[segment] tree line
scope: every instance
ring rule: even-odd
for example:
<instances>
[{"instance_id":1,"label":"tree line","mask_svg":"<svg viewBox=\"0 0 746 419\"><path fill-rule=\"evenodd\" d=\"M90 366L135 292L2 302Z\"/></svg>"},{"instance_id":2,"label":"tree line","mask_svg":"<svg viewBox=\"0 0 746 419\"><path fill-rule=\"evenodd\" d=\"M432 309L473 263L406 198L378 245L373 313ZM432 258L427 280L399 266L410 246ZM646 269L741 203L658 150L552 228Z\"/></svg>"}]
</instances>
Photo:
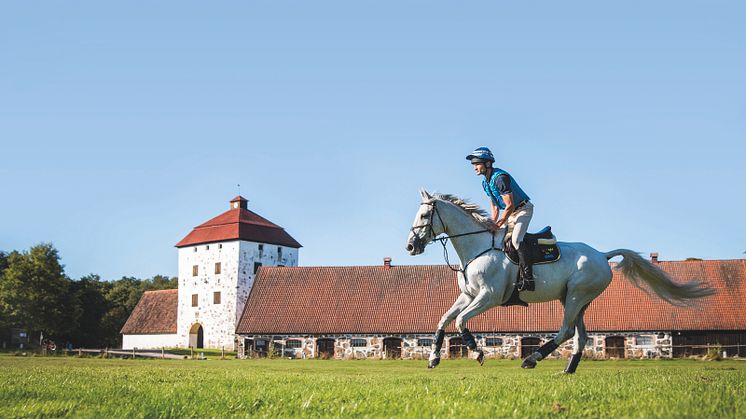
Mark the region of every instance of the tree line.
<instances>
[{"instance_id":1,"label":"tree line","mask_svg":"<svg viewBox=\"0 0 746 419\"><path fill-rule=\"evenodd\" d=\"M12 329L24 329L36 344L41 334L54 340L59 344L70 344L76 347L100 348L105 347L121 347L121 336L119 332L142 295L145 291L177 288L178 278L159 275L146 279L127 277L112 281L102 280L99 275L91 274L74 281L66 275L58 253L52 244L42 243L24 251L0 252L0 343L5 342L10 345Z\"/></svg>"}]
</instances>

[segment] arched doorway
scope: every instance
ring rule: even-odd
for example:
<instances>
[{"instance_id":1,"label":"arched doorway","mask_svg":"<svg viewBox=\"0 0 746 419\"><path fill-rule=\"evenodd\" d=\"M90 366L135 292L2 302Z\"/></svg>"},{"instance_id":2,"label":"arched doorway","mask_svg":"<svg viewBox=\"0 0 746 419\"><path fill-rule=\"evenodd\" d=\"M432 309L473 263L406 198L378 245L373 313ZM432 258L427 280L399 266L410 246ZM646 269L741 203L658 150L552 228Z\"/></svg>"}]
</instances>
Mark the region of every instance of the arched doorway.
<instances>
[{"instance_id":1,"label":"arched doorway","mask_svg":"<svg viewBox=\"0 0 746 419\"><path fill-rule=\"evenodd\" d=\"M390 337L392 338L386 338L383 340L385 356L386 359L392 359L401 358L402 346L402 339L396 338Z\"/></svg>"},{"instance_id":2,"label":"arched doorway","mask_svg":"<svg viewBox=\"0 0 746 419\"><path fill-rule=\"evenodd\" d=\"M330 338L320 338L322 339L317 339L316 343L317 347L317 357L323 359L330 359L334 358L334 354L335 340Z\"/></svg>"},{"instance_id":3,"label":"arched doorway","mask_svg":"<svg viewBox=\"0 0 746 419\"><path fill-rule=\"evenodd\" d=\"M534 352L539 349L541 342L539 338L533 337L522 337L521 340L521 358L526 358Z\"/></svg>"},{"instance_id":4,"label":"arched doorway","mask_svg":"<svg viewBox=\"0 0 746 419\"><path fill-rule=\"evenodd\" d=\"M606 358L625 358L625 338L622 336L610 336L605 338L606 354Z\"/></svg>"},{"instance_id":5,"label":"arched doorway","mask_svg":"<svg viewBox=\"0 0 746 419\"><path fill-rule=\"evenodd\" d=\"M449 352L449 358L457 358L466 357L468 354L468 349L463 343L463 339L460 337L451 337L448 344Z\"/></svg>"},{"instance_id":6,"label":"arched doorway","mask_svg":"<svg viewBox=\"0 0 746 419\"><path fill-rule=\"evenodd\" d=\"M204 331L202 325L196 322L191 328L189 334L189 346L193 348L204 348Z\"/></svg>"}]
</instances>

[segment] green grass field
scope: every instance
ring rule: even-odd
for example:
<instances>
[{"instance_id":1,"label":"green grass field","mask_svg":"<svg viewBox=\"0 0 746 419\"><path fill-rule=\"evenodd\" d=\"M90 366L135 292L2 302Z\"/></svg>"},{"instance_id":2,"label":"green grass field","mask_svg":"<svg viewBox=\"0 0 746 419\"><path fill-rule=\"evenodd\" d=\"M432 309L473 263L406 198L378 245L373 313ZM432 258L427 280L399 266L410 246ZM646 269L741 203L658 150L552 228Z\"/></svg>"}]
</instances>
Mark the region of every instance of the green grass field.
<instances>
[{"instance_id":1,"label":"green grass field","mask_svg":"<svg viewBox=\"0 0 746 419\"><path fill-rule=\"evenodd\" d=\"M665 361L584 361L575 375L561 375L565 361L544 360L535 370L520 370L520 361L488 360L483 367L470 360L444 360L436 370L427 370L425 361L226 360L189 361L169 360L135 360L50 357L17 357L0 354L0 417L76 416L89 417L174 417L273 416L452 417L524 416L619 417L742 417L746 411L746 361L711 362L687 360Z\"/></svg>"}]
</instances>

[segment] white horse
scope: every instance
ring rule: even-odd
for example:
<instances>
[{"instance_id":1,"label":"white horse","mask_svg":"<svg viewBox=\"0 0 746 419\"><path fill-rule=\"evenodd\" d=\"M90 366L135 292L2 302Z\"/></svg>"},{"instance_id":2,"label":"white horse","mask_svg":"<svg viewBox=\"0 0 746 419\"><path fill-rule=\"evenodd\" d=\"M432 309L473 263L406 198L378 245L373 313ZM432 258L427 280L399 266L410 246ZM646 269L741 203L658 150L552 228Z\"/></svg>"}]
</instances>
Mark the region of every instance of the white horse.
<instances>
[{"instance_id":1,"label":"white horse","mask_svg":"<svg viewBox=\"0 0 746 419\"><path fill-rule=\"evenodd\" d=\"M439 364L445 328L455 319L457 329L462 335L464 343L474 352L481 365L484 361L484 354L477 346L473 336L466 327L467 321L488 309L505 303L513 292L518 267L509 260L502 247L506 233L505 227L494 232L494 224L478 206L449 195L431 195L423 190L421 203L408 238L406 248L411 255L421 254L427 245L441 234L446 234L461 261L461 268L457 276L461 293L453 305L442 317L438 325L428 367L433 368ZM644 289L640 281L661 298L674 305L690 305L692 300L714 294L714 290L697 281L684 284L673 282L667 274L631 250L621 249L602 253L583 243L559 243L561 257L558 261L534 266L535 290L519 292L520 299L528 303L535 303L560 300L564 307L564 315L561 328L554 339L546 343L523 361L522 368L534 368L537 362L549 355L561 344L574 336L577 330L578 338L565 372L574 373L580 361L587 339L583 316L588 305L607 288L613 278L608 260L616 256L624 256L618 268L634 285Z\"/></svg>"}]
</instances>

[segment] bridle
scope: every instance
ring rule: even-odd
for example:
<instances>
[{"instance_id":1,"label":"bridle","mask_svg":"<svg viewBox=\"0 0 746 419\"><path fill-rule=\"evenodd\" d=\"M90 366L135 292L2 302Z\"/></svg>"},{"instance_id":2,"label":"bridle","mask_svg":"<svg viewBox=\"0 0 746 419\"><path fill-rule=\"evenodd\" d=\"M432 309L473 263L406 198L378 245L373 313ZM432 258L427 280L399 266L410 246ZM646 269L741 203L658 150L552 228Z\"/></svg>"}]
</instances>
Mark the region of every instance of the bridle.
<instances>
[{"instance_id":1,"label":"bridle","mask_svg":"<svg viewBox=\"0 0 746 419\"><path fill-rule=\"evenodd\" d=\"M437 216L440 223L445 232L446 226L439 213L436 205L437 199L429 202L422 202L422 205L432 206L433 209L430 213L429 219L427 223L411 227L414 236L417 241L421 241L415 230L428 227L430 228L428 235L432 235L432 239L424 244L423 246L431 242L439 241L443 247L445 262L450 269L455 272L460 272L465 275L466 270L469 264L481 256L492 250L504 252L504 249L495 246L495 234L492 230L486 229L465 233L454 235L449 235L438 237L434 234L433 227L433 222L434 216ZM455 268L450 264L446 245L449 239L465 236L478 234L488 232L492 237L492 243L491 247L480 253L469 260L464 264L462 268Z\"/></svg>"}]
</instances>

